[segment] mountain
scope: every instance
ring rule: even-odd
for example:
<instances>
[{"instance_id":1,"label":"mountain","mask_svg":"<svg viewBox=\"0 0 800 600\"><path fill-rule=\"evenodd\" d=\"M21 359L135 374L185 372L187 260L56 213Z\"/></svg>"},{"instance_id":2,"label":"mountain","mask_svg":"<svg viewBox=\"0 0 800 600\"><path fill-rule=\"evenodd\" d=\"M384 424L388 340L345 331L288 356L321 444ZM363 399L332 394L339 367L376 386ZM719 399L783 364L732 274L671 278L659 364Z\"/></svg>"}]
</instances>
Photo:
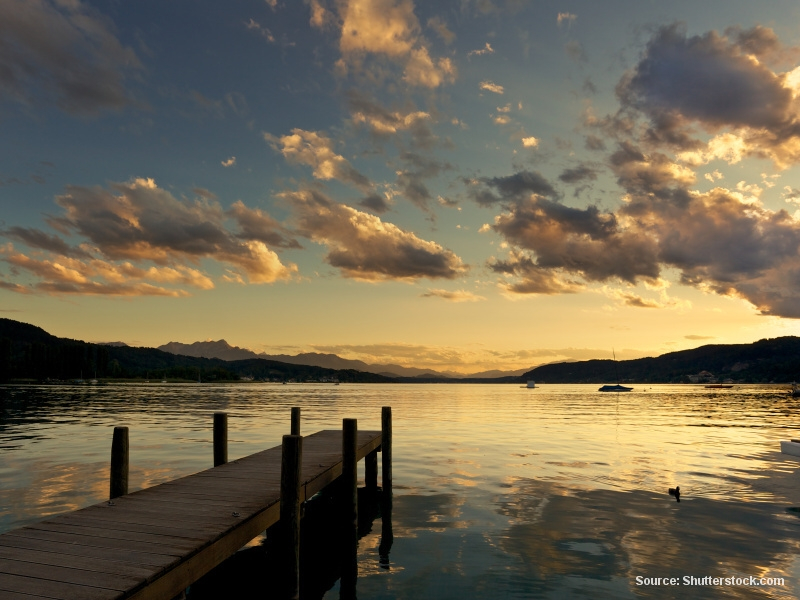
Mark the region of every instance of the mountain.
<instances>
[{"instance_id":1,"label":"mountain","mask_svg":"<svg viewBox=\"0 0 800 600\"><path fill-rule=\"evenodd\" d=\"M707 345L694 349L674 352L655 357L623 361L595 360L543 365L526 372L521 378L550 383L590 383L615 382L618 373L621 382L652 383L686 383L696 381L727 380L752 383L788 382L800 379L800 338L791 336L763 339L751 344Z\"/></svg>"},{"instance_id":2,"label":"mountain","mask_svg":"<svg viewBox=\"0 0 800 600\"><path fill-rule=\"evenodd\" d=\"M315 366L333 369L350 369L392 377L459 378L489 378L521 375L526 370L506 371L495 370L466 375L452 371L442 372L426 369L390 364L370 364L360 360L342 358L335 354L317 353L303 353L295 355L256 353L250 350L231 345L224 340L189 343L171 342L158 347L159 350L186 356L216 358L228 361L252 358L260 358L292 364Z\"/></svg>"},{"instance_id":3,"label":"mountain","mask_svg":"<svg viewBox=\"0 0 800 600\"><path fill-rule=\"evenodd\" d=\"M169 353L159 349L87 343L83 341L56 337L36 326L7 319L0 318L0 381L15 380L71 380L92 376L104 379L123 379L140 378L215 381L235 381L245 378L278 381L294 380L299 381L392 382L396 380L382 376L350 369L338 370L298 364L290 364L258 358L228 361L217 358L194 357Z\"/></svg>"},{"instance_id":4,"label":"mountain","mask_svg":"<svg viewBox=\"0 0 800 600\"><path fill-rule=\"evenodd\" d=\"M256 353L249 350L230 345L223 339L216 341L195 342L191 344L186 344L178 342L170 342L161 346L156 349L173 354L203 358L216 358L227 361L243 360L260 357Z\"/></svg>"}]
</instances>

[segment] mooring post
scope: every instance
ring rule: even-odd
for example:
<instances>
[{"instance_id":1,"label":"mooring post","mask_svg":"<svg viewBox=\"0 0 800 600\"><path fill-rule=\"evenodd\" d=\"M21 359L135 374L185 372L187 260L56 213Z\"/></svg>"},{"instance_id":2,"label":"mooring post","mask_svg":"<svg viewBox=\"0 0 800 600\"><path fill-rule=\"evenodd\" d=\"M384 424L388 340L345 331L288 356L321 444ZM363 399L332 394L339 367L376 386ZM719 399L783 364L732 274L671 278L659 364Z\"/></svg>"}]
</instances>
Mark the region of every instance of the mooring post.
<instances>
[{"instance_id":1,"label":"mooring post","mask_svg":"<svg viewBox=\"0 0 800 600\"><path fill-rule=\"evenodd\" d=\"M221 412L215 412L213 418L213 451L214 467L219 466L228 462L228 417L227 413Z\"/></svg>"},{"instance_id":2,"label":"mooring post","mask_svg":"<svg viewBox=\"0 0 800 600\"><path fill-rule=\"evenodd\" d=\"M357 559L358 533L357 445L357 419L343 419L342 455L343 459L342 468L342 528L342 569L340 585L340 599L345 600L355 599L356 582L358 570Z\"/></svg>"},{"instance_id":3,"label":"mooring post","mask_svg":"<svg viewBox=\"0 0 800 600\"><path fill-rule=\"evenodd\" d=\"M291 435L300 435L301 413L300 407L291 407L291 429L290 431Z\"/></svg>"},{"instance_id":4,"label":"mooring post","mask_svg":"<svg viewBox=\"0 0 800 600\"><path fill-rule=\"evenodd\" d=\"M343 516L346 527L357 528L358 505L357 488L357 419L343 419L343 439L342 454L343 458L342 469L343 491L345 504L344 508L345 512Z\"/></svg>"},{"instance_id":5,"label":"mooring post","mask_svg":"<svg viewBox=\"0 0 800 600\"><path fill-rule=\"evenodd\" d=\"M382 407L381 421L382 425L382 439L381 443L382 461L382 489L384 500L391 503L392 487L392 424L391 407Z\"/></svg>"},{"instance_id":6,"label":"mooring post","mask_svg":"<svg viewBox=\"0 0 800 600\"><path fill-rule=\"evenodd\" d=\"M129 432L128 427L115 427L113 433L111 454L110 477L110 491L109 498L113 499L128 493L129 464Z\"/></svg>"},{"instance_id":7,"label":"mooring post","mask_svg":"<svg viewBox=\"0 0 800 600\"><path fill-rule=\"evenodd\" d=\"M377 490L378 472L378 452L376 450L366 455L365 460L365 485L366 489L373 493Z\"/></svg>"},{"instance_id":8,"label":"mooring post","mask_svg":"<svg viewBox=\"0 0 800 600\"><path fill-rule=\"evenodd\" d=\"M281 482L280 521L281 554L284 558L286 567L283 571L285 578L287 597L294 600L299 598L300 569L300 526L301 512L300 507L301 489L302 437L298 435L283 435L282 442Z\"/></svg>"}]
</instances>

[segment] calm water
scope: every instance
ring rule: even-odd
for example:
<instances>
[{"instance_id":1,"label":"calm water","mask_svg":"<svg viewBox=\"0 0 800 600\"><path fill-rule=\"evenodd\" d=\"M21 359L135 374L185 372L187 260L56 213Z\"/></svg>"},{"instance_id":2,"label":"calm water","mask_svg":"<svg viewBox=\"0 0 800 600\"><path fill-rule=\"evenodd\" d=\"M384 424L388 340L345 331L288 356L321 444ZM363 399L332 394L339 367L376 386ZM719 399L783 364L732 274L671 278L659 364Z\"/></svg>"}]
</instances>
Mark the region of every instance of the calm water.
<instances>
[{"instance_id":1,"label":"calm water","mask_svg":"<svg viewBox=\"0 0 800 600\"><path fill-rule=\"evenodd\" d=\"M289 427L290 406L302 406L304 433L341 426L342 417L358 418L359 429L380 429L380 406L392 405L394 430L394 539L388 569L378 563L379 522L360 543L358 598L593 598L686 597L709 598L800 597L800 508L800 470L800 462L780 454L778 440L800 437L800 400L790 398L778 387L754 386L715 391L692 386L650 386L622 395L596 393L597 386L555 385L528 390L512 385L251 385L205 386L155 384L93 387L5 387L0 394L0 532L106 499L112 426L130 426L131 491L210 467L212 459L211 414L219 409L229 412L229 456L231 460L277 444ZM636 577L784 577L786 585L759 588L727 586L666 587L637 585ZM677 484L682 488L680 504L665 492ZM336 587L325 598L339 597Z\"/></svg>"}]
</instances>

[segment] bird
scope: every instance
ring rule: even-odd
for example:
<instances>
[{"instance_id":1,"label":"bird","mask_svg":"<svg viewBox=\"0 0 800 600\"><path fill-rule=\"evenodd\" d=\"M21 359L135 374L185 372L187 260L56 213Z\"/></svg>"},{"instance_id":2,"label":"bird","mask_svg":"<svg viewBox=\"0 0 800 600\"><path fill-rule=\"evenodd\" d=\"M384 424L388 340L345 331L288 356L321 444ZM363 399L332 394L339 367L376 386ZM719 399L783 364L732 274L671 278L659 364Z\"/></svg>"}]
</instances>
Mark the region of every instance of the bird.
<instances>
[{"instance_id":1,"label":"bird","mask_svg":"<svg viewBox=\"0 0 800 600\"><path fill-rule=\"evenodd\" d=\"M676 497L676 501L680 503L680 488L681 487L677 486L674 488L669 488L668 492L670 496L671 495Z\"/></svg>"}]
</instances>

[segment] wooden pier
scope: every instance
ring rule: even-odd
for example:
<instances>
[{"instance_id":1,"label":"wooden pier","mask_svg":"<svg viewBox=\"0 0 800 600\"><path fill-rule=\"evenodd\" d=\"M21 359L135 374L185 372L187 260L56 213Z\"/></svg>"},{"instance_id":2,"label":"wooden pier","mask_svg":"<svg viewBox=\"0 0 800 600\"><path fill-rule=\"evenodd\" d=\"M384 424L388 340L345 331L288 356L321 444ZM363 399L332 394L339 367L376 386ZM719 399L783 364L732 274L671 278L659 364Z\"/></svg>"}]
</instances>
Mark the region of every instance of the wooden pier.
<instances>
[{"instance_id":1,"label":"wooden pier","mask_svg":"<svg viewBox=\"0 0 800 600\"><path fill-rule=\"evenodd\" d=\"M111 500L0 535L0 597L4 600L123 600L170 600L254 538L278 522L294 519L296 523L279 523L285 531L299 530L300 504L343 475L355 478L355 464L365 456L367 486L377 486L377 451L391 448L391 428L384 425L384 431L359 431L345 419L345 431L326 430L301 438L297 435L284 436L284 444L228 463L220 448L215 448L214 461L222 463L205 471L115 498L113 490L127 489L127 480L122 488L111 467ZM288 585L290 598L297 595L297 557L289 556L290 581ZM287 554L297 554L296 537L287 532ZM390 488L390 472L384 459L384 488ZM291 454L301 459L301 466L291 467ZM127 434L123 448L127 454ZM123 469L127 475L127 455ZM218 424L215 416L215 442ZM120 445L115 431L115 445ZM281 502L281 489L286 499Z\"/></svg>"}]
</instances>

